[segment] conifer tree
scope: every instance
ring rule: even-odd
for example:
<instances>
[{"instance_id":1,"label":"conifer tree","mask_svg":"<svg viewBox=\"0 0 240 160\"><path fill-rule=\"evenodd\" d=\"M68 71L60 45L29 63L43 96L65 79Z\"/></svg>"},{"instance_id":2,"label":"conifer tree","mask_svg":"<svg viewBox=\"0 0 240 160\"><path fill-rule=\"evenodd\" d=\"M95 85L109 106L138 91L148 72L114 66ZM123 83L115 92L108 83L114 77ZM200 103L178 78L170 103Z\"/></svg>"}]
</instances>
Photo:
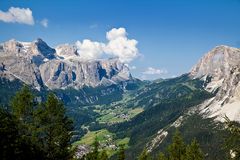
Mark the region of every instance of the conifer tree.
<instances>
[{"instance_id":1,"label":"conifer tree","mask_svg":"<svg viewBox=\"0 0 240 160\"><path fill-rule=\"evenodd\" d=\"M20 154L16 154L19 153L21 151L19 147L21 147L19 144L20 139L19 138L18 127L17 120L9 113L5 110L0 107L0 147L0 154L2 159L13 159L17 156L21 157L21 155Z\"/></svg>"},{"instance_id":2,"label":"conifer tree","mask_svg":"<svg viewBox=\"0 0 240 160\"><path fill-rule=\"evenodd\" d=\"M180 132L177 130L174 136L173 135L172 144L170 144L168 148L169 158L171 160L184 160L185 157L186 147L181 136Z\"/></svg>"},{"instance_id":3,"label":"conifer tree","mask_svg":"<svg viewBox=\"0 0 240 160\"><path fill-rule=\"evenodd\" d=\"M33 123L33 119L34 105L34 97L30 90L27 86L24 86L21 90L17 92L10 103L10 107L11 105L13 115L27 128L32 126L29 126Z\"/></svg>"},{"instance_id":4,"label":"conifer tree","mask_svg":"<svg viewBox=\"0 0 240 160\"><path fill-rule=\"evenodd\" d=\"M6 111L1 110L0 113L0 135L1 139L0 143L2 148L0 152L2 159L46 159L58 159L63 160L71 158L70 146L70 142L72 126L72 122L65 115L65 110L63 104L52 94L49 95L47 101L40 106L34 102L34 97L29 88L24 86L16 95L12 100L10 104L12 113L9 113Z\"/></svg>"},{"instance_id":5,"label":"conifer tree","mask_svg":"<svg viewBox=\"0 0 240 160\"><path fill-rule=\"evenodd\" d=\"M184 159L189 160L203 160L203 153L200 148L198 142L197 144L197 140L195 138L191 143L191 144L187 146L186 151L186 158Z\"/></svg>"},{"instance_id":6,"label":"conifer tree","mask_svg":"<svg viewBox=\"0 0 240 160\"><path fill-rule=\"evenodd\" d=\"M10 156L15 156L19 158L20 159L24 159L28 158L33 159L42 159L44 156L44 154L40 148L37 137L35 135L36 127L34 123L34 108L36 107L36 103L34 103L34 97L30 89L26 86L24 86L21 90L16 93L16 94L10 102L10 111L8 111L12 113L6 113L5 111L5 118L8 118L11 125L7 125L7 130L11 131L15 130L14 135L12 131L11 134L7 136L10 137L15 137L15 141L13 142L12 142L11 146L15 146L14 149L14 153ZM11 139L6 139L7 141Z\"/></svg>"},{"instance_id":7,"label":"conifer tree","mask_svg":"<svg viewBox=\"0 0 240 160\"><path fill-rule=\"evenodd\" d=\"M34 156L34 154L40 154L40 152L42 152L38 143L38 139L35 134L36 128L35 124L34 123L34 108L36 107L36 103L34 103L34 97L29 87L25 86L21 89L21 90L17 92L10 103L11 108L13 116L16 120L17 124L16 122L18 133L18 142L20 142L20 149L22 153L29 156L31 151L32 156Z\"/></svg>"},{"instance_id":8,"label":"conifer tree","mask_svg":"<svg viewBox=\"0 0 240 160\"><path fill-rule=\"evenodd\" d=\"M40 106L36 115L36 120L39 126L38 134L43 149L46 154L47 159L63 159L61 160L68 159L71 155L69 150L70 146L70 142L72 126L72 121L68 119L69 118L65 116L65 112L64 105L57 98L54 94L49 94L46 102Z\"/></svg>"}]
</instances>

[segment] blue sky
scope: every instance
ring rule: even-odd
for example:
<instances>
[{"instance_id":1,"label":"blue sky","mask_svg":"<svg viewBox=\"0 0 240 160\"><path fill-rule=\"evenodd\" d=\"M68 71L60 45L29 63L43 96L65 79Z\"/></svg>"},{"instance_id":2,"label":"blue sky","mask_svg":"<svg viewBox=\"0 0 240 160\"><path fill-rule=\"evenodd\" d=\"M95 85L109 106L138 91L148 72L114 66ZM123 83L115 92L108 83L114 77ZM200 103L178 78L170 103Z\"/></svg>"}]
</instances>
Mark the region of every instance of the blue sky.
<instances>
[{"instance_id":1,"label":"blue sky","mask_svg":"<svg viewBox=\"0 0 240 160\"><path fill-rule=\"evenodd\" d=\"M106 43L106 33L113 28L117 28L121 27L125 28L129 39L134 39L138 41L137 46L140 56L128 64L137 68L131 71L133 75L142 78L151 79L176 76L188 72L191 68L204 54L215 46L223 44L240 48L240 0L121 0L81 0L77 1L61 0L8 0L0 0L0 11L7 12L10 7L28 8L32 11L32 15L34 19L34 24L26 24L0 21L0 41L2 42L13 38L22 41L32 41L39 37L46 41L50 46L54 47L59 44L66 43L74 43L78 40L88 39L95 41ZM43 19L47 20L47 27L44 27L41 23Z\"/></svg>"}]
</instances>

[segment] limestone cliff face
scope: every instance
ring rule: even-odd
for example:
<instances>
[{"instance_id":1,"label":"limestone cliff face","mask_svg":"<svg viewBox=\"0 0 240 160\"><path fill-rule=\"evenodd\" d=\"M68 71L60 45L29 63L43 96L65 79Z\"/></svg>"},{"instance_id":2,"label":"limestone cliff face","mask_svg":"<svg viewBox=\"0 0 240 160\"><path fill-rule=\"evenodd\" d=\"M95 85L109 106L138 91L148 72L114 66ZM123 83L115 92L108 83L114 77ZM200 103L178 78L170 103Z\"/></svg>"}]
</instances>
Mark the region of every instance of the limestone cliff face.
<instances>
[{"instance_id":1,"label":"limestone cliff face","mask_svg":"<svg viewBox=\"0 0 240 160\"><path fill-rule=\"evenodd\" d=\"M240 73L239 75L240 69L240 49L224 46L218 46L209 52L201 59L197 65L192 68L191 75L195 78L200 78L206 81L206 89L210 91L215 91L213 90L219 89L217 96L218 96L218 99L222 99L225 96L232 97L230 96L235 96L239 87Z\"/></svg>"},{"instance_id":2,"label":"limestone cliff face","mask_svg":"<svg viewBox=\"0 0 240 160\"><path fill-rule=\"evenodd\" d=\"M0 44L0 68L1 76L6 75L10 75L26 83L34 86L38 88L45 86L51 89L61 89L69 87L80 88L84 86L88 86L95 87L101 85L109 85L114 84L125 81L132 80L128 67L117 59L100 60L88 61L81 61L75 47L70 45L61 45L54 49L49 47L43 40L39 39L33 42L20 42L13 40L8 41L4 43Z\"/></svg>"},{"instance_id":3,"label":"limestone cliff face","mask_svg":"<svg viewBox=\"0 0 240 160\"><path fill-rule=\"evenodd\" d=\"M107 60L100 60L84 62L79 61L75 60L68 61L56 59L47 62L43 64L39 67L44 82L48 87L53 88L72 87L81 88L83 85L95 87L99 85L115 84L122 81L126 81L131 79L131 76L127 67L127 66L121 63L117 59Z\"/></svg>"},{"instance_id":4,"label":"limestone cliff face","mask_svg":"<svg viewBox=\"0 0 240 160\"><path fill-rule=\"evenodd\" d=\"M207 104L209 106L204 109L210 111L213 116L220 115L224 115L225 114L234 120L240 120L240 61L240 49L226 46L218 46L209 52L201 59L197 65L192 68L190 75L194 78L199 78L205 81L205 87L208 91L217 93L213 100Z\"/></svg>"}]
</instances>

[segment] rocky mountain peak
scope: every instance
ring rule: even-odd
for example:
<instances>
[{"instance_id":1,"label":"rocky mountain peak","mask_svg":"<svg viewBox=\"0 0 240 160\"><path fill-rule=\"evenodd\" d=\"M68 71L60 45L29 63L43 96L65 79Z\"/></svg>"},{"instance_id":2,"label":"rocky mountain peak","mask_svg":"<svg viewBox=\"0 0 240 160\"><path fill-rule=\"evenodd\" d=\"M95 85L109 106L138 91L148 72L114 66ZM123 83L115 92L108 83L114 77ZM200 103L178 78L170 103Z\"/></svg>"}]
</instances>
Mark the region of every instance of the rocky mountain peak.
<instances>
[{"instance_id":1,"label":"rocky mountain peak","mask_svg":"<svg viewBox=\"0 0 240 160\"><path fill-rule=\"evenodd\" d=\"M24 47L23 46L22 44L14 39L12 39L2 44L0 44L0 51L2 52L4 51L9 53L12 52L16 53L17 52L21 49L20 48Z\"/></svg>"},{"instance_id":2,"label":"rocky mountain peak","mask_svg":"<svg viewBox=\"0 0 240 160\"><path fill-rule=\"evenodd\" d=\"M222 83L219 81L222 81L232 75L233 70L236 70L236 68L239 68L240 62L240 49L222 45L216 47L209 52L205 55L203 57L192 69L190 73L191 76L195 78L200 78L204 80L210 80L216 84L216 86L212 86L215 88L210 88L214 89L218 88Z\"/></svg>"},{"instance_id":3,"label":"rocky mountain peak","mask_svg":"<svg viewBox=\"0 0 240 160\"><path fill-rule=\"evenodd\" d=\"M209 74L213 74L214 75L217 68L222 68L229 69L228 67L234 66L239 63L240 57L240 49L222 45L216 47L206 54L203 57L197 64L197 65L193 67L192 72L191 70L192 75L199 77L203 75ZM223 70L226 71L228 70Z\"/></svg>"},{"instance_id":4,"label":"rocky mountain peak","mask_svg":"<svg viewBox=\"0 0 240 160\"><path fill-rule=\"evenodd\" d=\"M27 58L31 57L32 56L41 56L42 58L46 58L51 59L55 57L55 49L52 48L48 46L46 42L45 42L40 38L32 42L25 42L17 41L14 39L12 39L1 44L0 45L0 51L8 54L21 56Z\"/></svg>"},{"instance_id":5,"label":"rocky mountain peak","mask_svg":"<svg viewBox=\"0 0 240 160\"><path fill-rule=\"evenodd\" d=\"M60 45L54 49L49 46L42 39L38 39L32 42L20 42L15 40L11 40L4 43L0 44L0 64L5 67L0 72L4 72L10 74L16 78L19 79L27 84L29 84L39 88L46 86L51 89L61 89L69 87L80 88L84 86L88 86L95 87L101 85L107 85L116 84L122 82L128 81L133 79L129 71L128 67L117 59L98 60L84 61L80 59L75 46L66 44Z\"/></svg>"},{"instance_id":6,"label":"rocky mountain peak","mask_svg":"<svg viewBox=\"0 0 240 160\"><path fill-rule=\"evenodd\" d=\"M191 78L199 78L203 80L205 89L216 94L216 95L207 105L209 106L204 109L209 111L212 116L220 115L222 116L226 115L230 117L230 119L240 121L239 114L240 116L240 106L239 108L240 100L240 49L222 45L216 47L209 52L205 55L203 57L193 68L190 73Z\"/></svg>"},{"instance_id":7,"label":"rocky mountain peak","mask_svg":"<svg viewBox=\"0 0 240 160\"><path fill-rule=\"evenodd\" d=\"M48 44L41 39L39 38L33 42L32 41L32 45L31 48L34 53L37 54L44 56L44 57L49 59L53 59L55 56L54 54L56 53L55 49L52 48L47 45Z\"/></svg>"}]
</instances>

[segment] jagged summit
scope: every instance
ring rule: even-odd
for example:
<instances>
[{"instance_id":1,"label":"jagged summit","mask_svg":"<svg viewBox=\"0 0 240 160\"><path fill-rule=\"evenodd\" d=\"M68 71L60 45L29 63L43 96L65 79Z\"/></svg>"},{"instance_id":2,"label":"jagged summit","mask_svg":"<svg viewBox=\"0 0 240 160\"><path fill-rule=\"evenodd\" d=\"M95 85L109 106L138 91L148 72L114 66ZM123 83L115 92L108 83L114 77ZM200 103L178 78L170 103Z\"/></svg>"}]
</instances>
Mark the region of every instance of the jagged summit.
<instances>
[{"instance_id":1,"label":"jagged summit","mask_svg":"<svg viewBox=\"0 0 240 160\"><path fill-rule=\"evenodd\" d=\"M33 42L33 49L37 52L41 54L46 58L51 59L55 57L56 50L48 46L47 43L42 40L43 39L38 38L37 40Z\"/></svg>"},{"instance_id":2,"label":"jagged summit","mask_svg":"<svg viewBox=\"0 0 240 160\"><path fill-rule=\"evenodd\" d=\"M65 88L69 87L80 88L84 86L90 86L95 87L99 85L108 85L115 84L120 82L132 80L128 67L117 59L101 60L83 61L75 56L79 56L74 45L67 45L69 44L60 45L54 49L49 46L40 38L32 42L23 42L12 40L0 44L0 64L5 66L3 67L5 68L4 72L10 74L16 78L19 79L27 84L29 84L39 88L46 86L51 89L58 88Z\"/></svg>"},{"instance_id":3,"label":"jagged summit","mask_svg":"<svg viewBox=\"0 0 240 160\"><path fill-rule=\"evenodd\" d=\"M1 44L0 45L0 51L8 54L21 56L24 57L38 56L42 56L42 58L48 58L50 59L55 57L55 49L52 48L47 45L48 44L41 39L39 37L38 39L32 42L25 42L17 41L14 39L12 39Z\"/></svg>"},{"instance_id":4,"label":"jagged summit","mask_svg":"<svg viewBox=\"0 0 240 160\"><path fill-rule=\"evenodd\" d=\"M214 98L204 105L204 111L208 111L211 116L217 116L221 115L222 116L226 115L230 117L230 119L240 121L240 82L239 84L240 78L240 49L222 45L216 47L209 52L205 55L203 57L193 68L189 74L194 78L199 78L205 81L205 87L207 91L214 92L217 94Z\"/></svg>"}]
</instances>

